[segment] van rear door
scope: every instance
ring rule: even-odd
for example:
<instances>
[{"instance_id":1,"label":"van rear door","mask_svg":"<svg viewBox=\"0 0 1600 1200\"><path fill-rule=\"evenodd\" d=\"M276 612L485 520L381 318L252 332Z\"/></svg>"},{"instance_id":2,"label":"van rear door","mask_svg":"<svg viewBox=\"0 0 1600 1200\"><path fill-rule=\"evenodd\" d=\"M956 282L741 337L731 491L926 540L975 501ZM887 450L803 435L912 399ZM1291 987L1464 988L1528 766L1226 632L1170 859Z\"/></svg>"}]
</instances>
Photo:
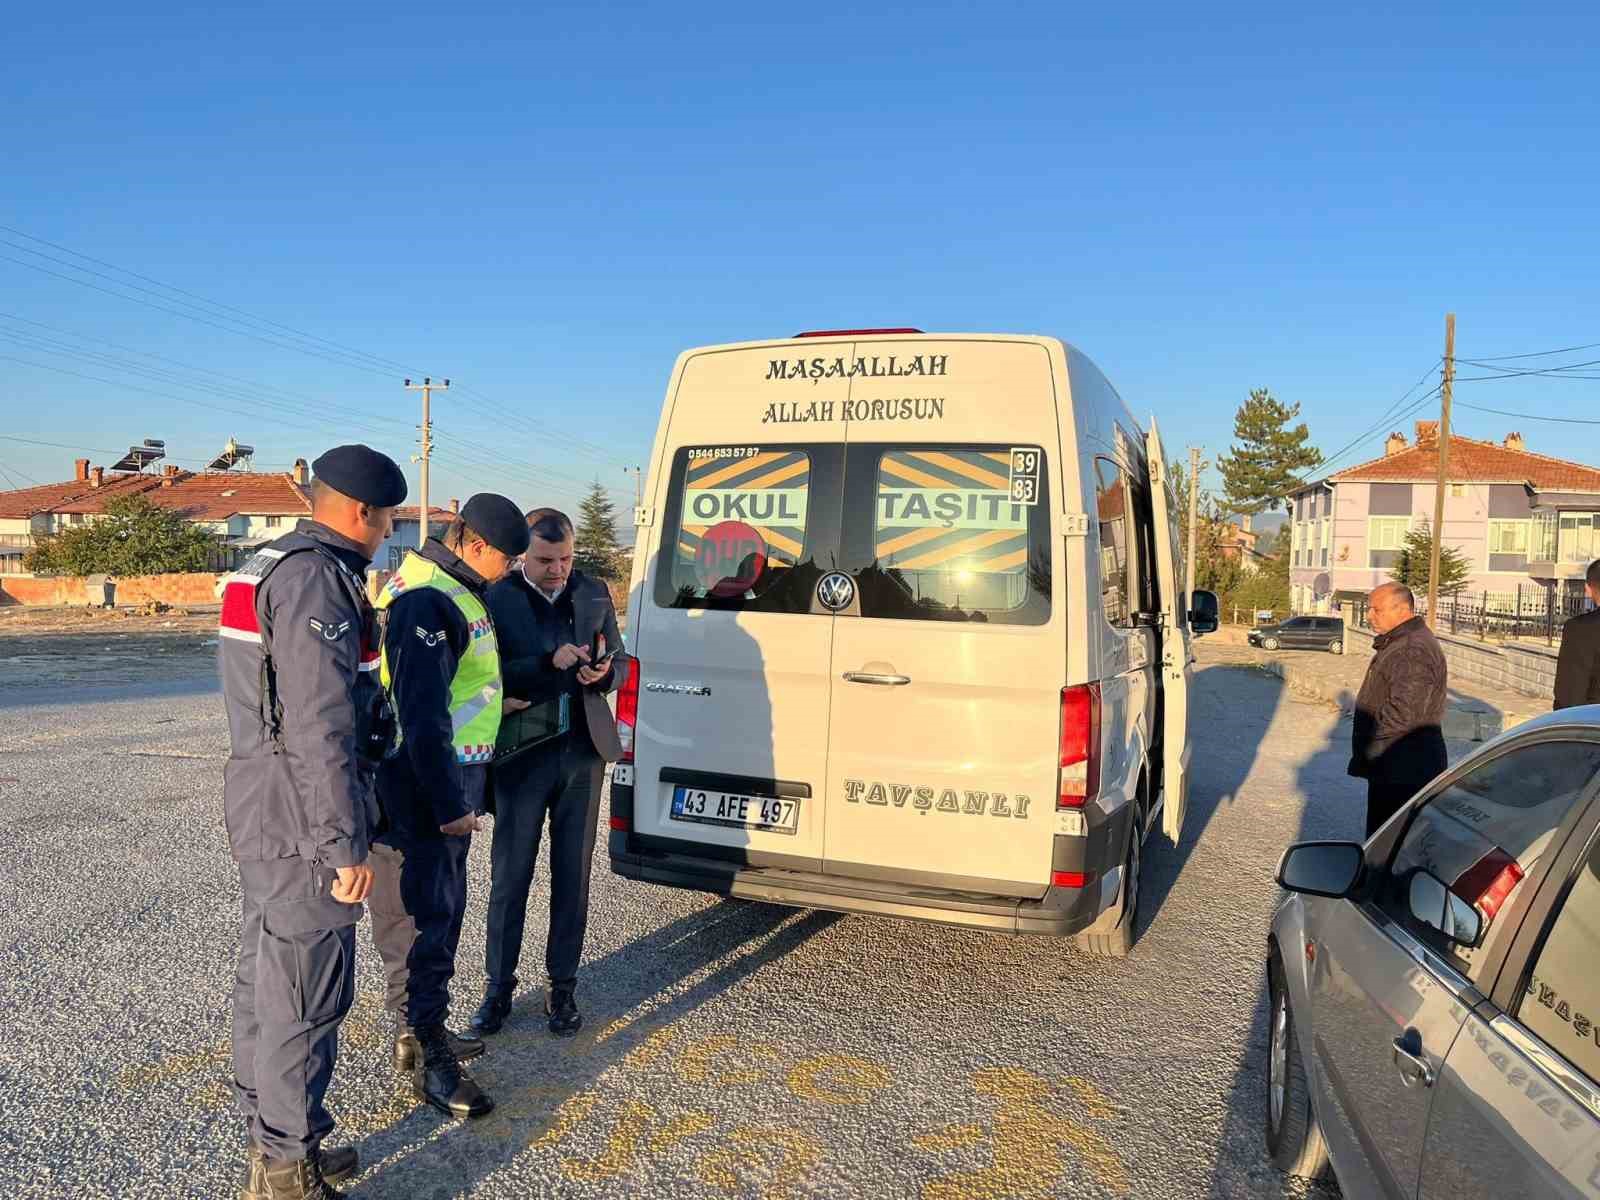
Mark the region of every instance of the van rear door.
<instances>
[{"instance_id":1,"label":"van rear door","mask_svg":"<svg viewBox=\"0 0 1600 1200\"><path fill-rule=\"evenodd\" d=\"M1145 441L1150 472L1159 605L1163 730L1162 782L1163 790L1163 830L1175 846L1180 839L1185 811L1191 750L1187 730L1190 671L1186 614L1188 600L1179 577L1177 548L1179 529L1175 517L1165 457L1153 416Z\"/></svg>"},{"instance_id":2,"label":"van rear door","mask_svg":"<svg viewBox=\"0 0 1600 1200\"><path fill-rule=\"evenodd\" d=\"M819 581L826 601L840 605L833 638L825 866L827 873L1013 896L1040 897L1050 881L1065 653L1065 624L1055 529L1061 493L1054 389L1049 353L1036 343L898 340L854 345L850 356L877 368L857 374L851 390L839 574ZM845 591L826 591L843 578Z\"/></svg>"},{"instance_id":3,"label":"van rear door","mask_svg":"<svg viewBox=\"0 0 1600 1200\"><path fill-rule=\"evenodd\" d=\"M653 547L635 642L643 670L636 731L634 832L645 839L673 839L679 853L820 872L823 850L833 614L814 604L817 577L836 555L844 450L837 425L763 424L775 385L765 380L774 354L757 348L699 353L686 360L670 404L662 455L652 470ZM805 402L842 405L847 387L840 381L806 384Z\"/></svg>"}]
</instances>

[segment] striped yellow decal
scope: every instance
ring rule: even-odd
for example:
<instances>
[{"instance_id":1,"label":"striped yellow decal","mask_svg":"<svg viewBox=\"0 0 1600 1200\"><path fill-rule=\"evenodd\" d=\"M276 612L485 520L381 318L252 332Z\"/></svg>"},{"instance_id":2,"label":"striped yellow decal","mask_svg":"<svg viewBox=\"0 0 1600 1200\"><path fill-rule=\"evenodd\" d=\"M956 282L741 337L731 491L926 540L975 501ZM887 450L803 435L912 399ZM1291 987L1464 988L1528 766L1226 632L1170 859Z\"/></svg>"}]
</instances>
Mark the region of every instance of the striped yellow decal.
<instances>
[{"instance_id":1,"label":"striped yellow decal","mask_svg":"<svg viewBox=\"0 0 1600 1200\"><path fill-rule=\"evenodd\" d=\"M878 543L876 549L877 554L880 558L891 557L901 551L934 539L947 535L950 531L942 528L928 528L915 530Z\"/></svg>"},{"instance_id":2,"label":"striped yellow decal","mask_svg":"<svg viewBox=\"0 0 1600 1200\"><path fill-rule=\"evenodd\" d=\"M740 459L726 466L689 479L688 487L692 489L709 488L724 480L746 472L758 466L769 464L785 456L778 452L765 452L750 458ZM802 463L807 463L807 459L801 459Z\"/></svg>"},{"instance_id":3,"label":"striped yellow decal","mask_svg":"<svg viewBox=\"0 0 1600 1200\"><path fill-rule=\"evenodd\" d=\"M804 548L800 542L770 527L750 526L773 548L781 550L793 558L798 558ZM702 537L710 527L706 526L684 526L683 533L692 535L696 539ZM697 550L697 545L682 540L680 544L692 558Z\"/></svg>"},{"instance_id":4,"label":"striped yellow decal","mask_svg":"<svg viewBox=\"0 0 1600 1200\"><path fill-rule=\"evenodd\" d=\"M882 461L882 469L885 475L892 475L921 487L939 489L950 489L954 486L946 479L917 470L906 463L891 456L886 456Z\"/></svg>"},{"instance_id":5,"label":"striped yellow decal","mask_svg":"<svg viewBox=\"0 0 1600 1200\"><path fill-rule=\"evenodd\" d=\"M992 530L896 564L898 568L909 570L925 569L973 554L984 549L1004 542L1023 539L1026 535L1010 530ZM975 570L992 570L988 561L972 564Z\"/></svg>"},{"instance_id":6,"label":"striped yellow decal","mask_svg":"<svg viewBox=\"0 0 1600 1200\"><path fill-rule=\"evenodd\" d=\"M913 457L928 464L944 468L987 489L999 491L1009 491L1010 484L1009 475L999 475L985 470L975 462L939 452L917 452Z\"/></svg>"}]
</instances>

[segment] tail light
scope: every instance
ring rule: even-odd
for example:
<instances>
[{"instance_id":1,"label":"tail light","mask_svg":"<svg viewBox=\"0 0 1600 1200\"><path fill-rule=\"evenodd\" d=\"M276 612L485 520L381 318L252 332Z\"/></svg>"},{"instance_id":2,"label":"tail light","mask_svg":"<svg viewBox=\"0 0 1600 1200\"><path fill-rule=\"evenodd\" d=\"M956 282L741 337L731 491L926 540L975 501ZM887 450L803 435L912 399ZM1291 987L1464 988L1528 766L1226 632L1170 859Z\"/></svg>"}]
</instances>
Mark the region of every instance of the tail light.
<instances>
[{"instance_id":1,"label":"tail light","mask_svg":"<svg viewBox=\"0 0 1600 1200\"><path fill-rule=\"evenodd\" d=\"M1052 871L1051 886L1059 888L1074 888L1081 889L1088 886L1094 879L1094 872Z\"/></svg>"},{"instance_id":2,"label":"tail light","mask_svg":"<svg viewBox=\"0 0 1600 1200\"><path fill-rule=\"evenodd\" d=\"M626 818L613 815L609 819L609 829L612 831L627 832L631 832L631 822Z\"/></svg>"},{"instance_id":3,"label":"tail light","mask_svg":"<svg viewBox=\"0 0 1600 1200\"><path fill-rule=\"evenodd\" d=\"M1097 796L1100 780L1100 756L1101 693L1097 683L1065 688L1062 693L1058 809L1080 808Z\"/></svg>"},{"instance_id":4,"label":"tail light","mask_svg":"<svg viewBox=\"0 0 1600 1200\"><path fill-rule=\"evenodd\" d=\"M617 731L622 752L619 762L634 763L635 732L640 684L641 665L638 659L631 657L625 660L626 675L618 693L616 712Z\"/></svg>"},{"instance_id":5,"label":"tail light","mask_svg":"<svg viewBox=\"0 0 1600 1200\"><path fill-rule=\"evenodd\" d=\"M1497 847L1488 852L1459 877L1452 889L1454 893L1477 907L1487 923L1495 918L1524 876L1523 870L1510 854Z\"/></svg>"}]
</instances>

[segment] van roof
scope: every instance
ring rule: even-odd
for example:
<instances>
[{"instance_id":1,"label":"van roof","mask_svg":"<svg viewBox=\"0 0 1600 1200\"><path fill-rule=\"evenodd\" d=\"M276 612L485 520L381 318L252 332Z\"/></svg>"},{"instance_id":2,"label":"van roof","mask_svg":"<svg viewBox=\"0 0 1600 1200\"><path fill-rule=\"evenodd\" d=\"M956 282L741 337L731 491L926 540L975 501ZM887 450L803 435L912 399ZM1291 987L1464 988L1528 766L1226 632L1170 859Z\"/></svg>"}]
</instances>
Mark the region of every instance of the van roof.
<instances>
[{"instance_id":1,"label":"van roof","mask_svg":"<svg viewBox=\"0 0 1600 1200\"><path fill-rule=\"evenodd\" d=\"M810 346L829 341L849 341L865 338L888 341L975 341L1048 344L1059 344L1071 350L1071 344L1060 338L1048 335L983 332L938 332L899 330L841 329L807 332L788 337L696 346L683 351L683 357L708 352L767 348L779 346Z\"/></svg>"}]
</instances>

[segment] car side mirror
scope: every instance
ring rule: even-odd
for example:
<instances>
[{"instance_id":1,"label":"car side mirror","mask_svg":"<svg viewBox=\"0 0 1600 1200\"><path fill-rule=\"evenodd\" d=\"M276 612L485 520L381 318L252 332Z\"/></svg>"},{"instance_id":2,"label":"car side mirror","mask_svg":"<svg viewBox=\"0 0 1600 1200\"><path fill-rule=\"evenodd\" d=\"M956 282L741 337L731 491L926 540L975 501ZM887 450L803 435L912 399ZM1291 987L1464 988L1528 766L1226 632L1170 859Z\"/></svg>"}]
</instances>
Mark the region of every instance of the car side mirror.
<instances>
[{"instance_id":1,"label":"car side mirror","mask_svg":"<svg viewBox=\"0 0 1600 1200\"><path fill-rule=\"evenodd\" d=\"M1218 598L1214 592L1196 588L1190 598L1190 606L1188 614L1188 624L1191 632L1198 636L1216 632L1220 624L1220 608Z\"/></svg>"},{"instance_id":2,"label":"car side mirror","mask_svg":"<svg viewBox=\"0 0 1600 1200\"><path fill-rule=\"evenodd\" d=\"M1470 948L1477 945L1483 931L1483 917L1473 905L1448 890L1445 884L1426 870L1419 869L1410 876L1409 901L1413 917L1457 945Z\"/></svg>"},{"instance_id":3,"label":"car side mirror","mask_svg":"<svg viewBox=\"0 0 1600 1200\"><path fill-rule=\"evenodd\" d=\"M1352 842L1304 842L1290 846L1281 858L1276 875L1278 886L1292 892L1337 899L1348 896L1359 880L1364 860L1364 849L1361 844Z\"/></svg>"}]
</instances>

